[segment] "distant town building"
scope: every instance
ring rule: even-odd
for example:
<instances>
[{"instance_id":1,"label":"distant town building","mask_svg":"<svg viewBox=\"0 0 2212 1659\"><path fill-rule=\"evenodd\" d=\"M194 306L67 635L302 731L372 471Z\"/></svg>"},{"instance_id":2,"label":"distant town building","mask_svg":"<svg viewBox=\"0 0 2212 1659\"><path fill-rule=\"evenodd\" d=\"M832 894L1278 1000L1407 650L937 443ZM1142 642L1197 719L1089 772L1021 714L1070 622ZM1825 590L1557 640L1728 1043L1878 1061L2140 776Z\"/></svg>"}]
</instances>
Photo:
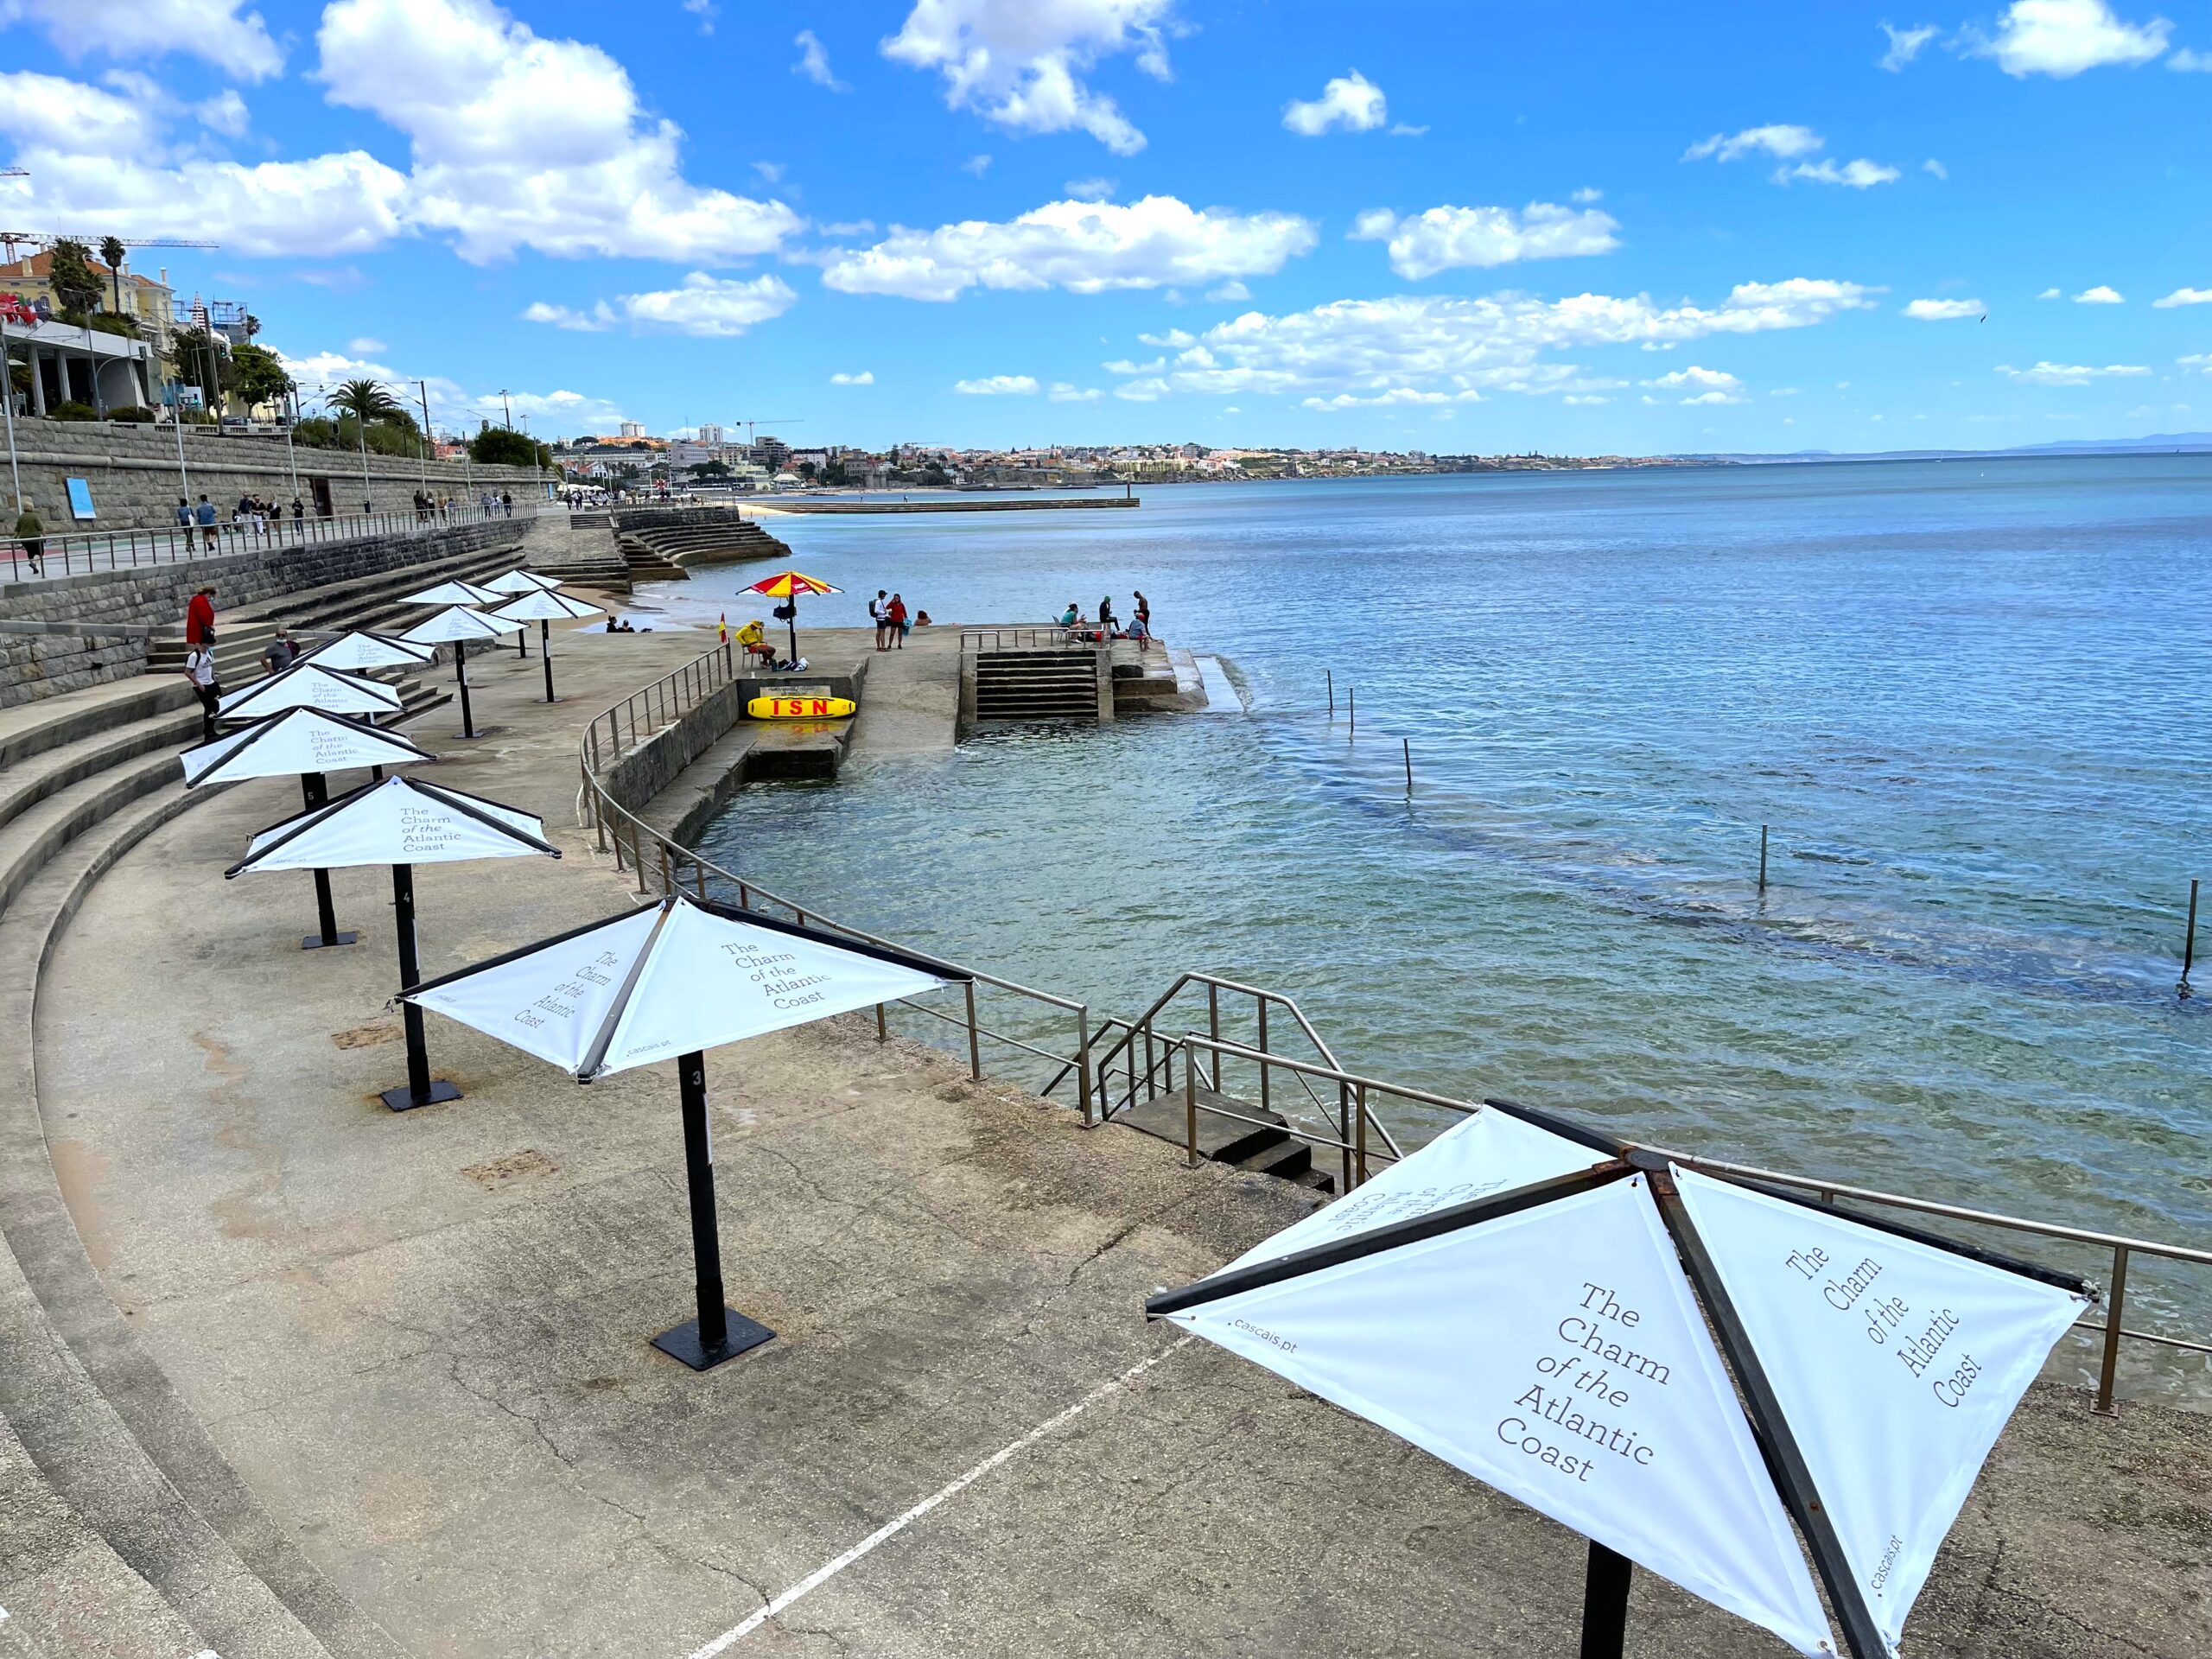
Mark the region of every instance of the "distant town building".
<instances>
[{"instance_id":1,"label":"distant town building","mask_svg":"<svg viewBox=\"0 0 2212 1659\"><path fill-rule=\"evenodd\" d=\"M626 439L640 438L645 435L643 423L636 422L626 421L620 423L619 428L619 436Z\"/></svg>"},{"instance_id":2,"label":"distant town building","mask_svg":"<svg viewBox=\"0 0 2212 1659\"><path fill-rule=\"evenodd\" d=\"M700 424L696 435L697 442L703 445L718 447L724 443L724 429L718 423L707 423Z\"/></svg>"}]
</instances>

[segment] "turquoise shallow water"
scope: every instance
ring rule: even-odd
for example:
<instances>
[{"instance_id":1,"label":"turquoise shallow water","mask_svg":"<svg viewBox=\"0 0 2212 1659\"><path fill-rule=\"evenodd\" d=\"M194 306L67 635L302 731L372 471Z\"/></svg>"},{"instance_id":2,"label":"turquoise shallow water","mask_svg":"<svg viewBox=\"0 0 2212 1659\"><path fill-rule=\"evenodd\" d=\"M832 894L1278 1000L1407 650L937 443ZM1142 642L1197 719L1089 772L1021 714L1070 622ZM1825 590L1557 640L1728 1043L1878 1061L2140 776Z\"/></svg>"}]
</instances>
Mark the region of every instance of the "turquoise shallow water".
<instances>
[{"instance_id":1,"label":"turquoise shallow water","mask_svg":"<svg viewBox=\"0 0 2212 1659\"><path fill-rule=\"evenodd\" d=\"M1249 714L989 737L945 758L859 765L833 788L761 788L738 798L705 839L709 854L844 918L1130 1014L1186 967L1291 993L1351 1066L1459 1096L1500 1093L1586 1113L1669 1143L1980 1205L2202 1244L2212 1234L2212 1007L2174 995L2189 877L2212 875L2205 816L2212 747L2200 710L2212 662L2212 462L2158 458L1842 465L1151 489L1140 511L779 521L803 567L849 589L804 616L849 624L878 585L944 620L1030 620L1143 588L1167 639L1228 660L1249 697ZM2212 1278L2148 1272L2144 1308L2203 1317ZM665 592L710 617L741 582L732 570ZM1324 668L1360 698L1357 740L1325 712ZM1755 893L1759 824L1773 825L1770 891ZM1405 799L1399 739L1410 736L1420 787Z\"/></svg>"}]
</instances>

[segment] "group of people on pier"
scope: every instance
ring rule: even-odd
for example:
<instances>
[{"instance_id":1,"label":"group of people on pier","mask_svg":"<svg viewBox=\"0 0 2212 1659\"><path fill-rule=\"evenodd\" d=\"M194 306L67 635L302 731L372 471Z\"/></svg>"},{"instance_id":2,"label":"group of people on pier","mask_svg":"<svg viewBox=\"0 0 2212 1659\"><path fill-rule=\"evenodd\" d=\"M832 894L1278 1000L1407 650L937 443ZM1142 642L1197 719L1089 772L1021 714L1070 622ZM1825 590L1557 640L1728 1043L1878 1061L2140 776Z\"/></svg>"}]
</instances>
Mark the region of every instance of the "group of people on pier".
<instances>
[{"instance_id":1,"label":"group of people on pier","mask_svg":"<svg viewBox=\"0 0 2212 1659\"><path fill-rule=\"evenodd\" d=\"M1132 592L1133 611L1125 629L1116 616L1110 594L1101 598L1096 618L1084 615L1077 603L1071 601L1058 620L1058 626L1069 630L1073 639L1103 641L1123 638L1142 645L1153 637L1149 601L1140 589Z\"/></svg>"}]
</instances>

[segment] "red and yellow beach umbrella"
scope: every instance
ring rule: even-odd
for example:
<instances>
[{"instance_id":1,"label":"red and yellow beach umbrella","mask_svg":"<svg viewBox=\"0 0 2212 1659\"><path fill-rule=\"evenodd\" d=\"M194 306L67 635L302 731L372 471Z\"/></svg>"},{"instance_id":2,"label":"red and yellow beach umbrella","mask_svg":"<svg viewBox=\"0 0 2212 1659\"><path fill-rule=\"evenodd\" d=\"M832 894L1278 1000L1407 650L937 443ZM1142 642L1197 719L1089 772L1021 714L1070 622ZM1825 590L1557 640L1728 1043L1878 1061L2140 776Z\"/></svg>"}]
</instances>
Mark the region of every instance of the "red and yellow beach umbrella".
<instances>
[{"instance_id":1,"label":"red and yellow beach umbrella","mask_svg":"<svg viewBox=\"0 0 2212 1659\"><path fill-rule=\"evenodd\" d=\"M824 595L842 593L842 589L796 570L787 569L751 584L747 591L782 601L775 613L787 623L790 635L791 661L795 664L799 660L796 642L796 599L802 594Z\"/></svg>"}]
</instances>

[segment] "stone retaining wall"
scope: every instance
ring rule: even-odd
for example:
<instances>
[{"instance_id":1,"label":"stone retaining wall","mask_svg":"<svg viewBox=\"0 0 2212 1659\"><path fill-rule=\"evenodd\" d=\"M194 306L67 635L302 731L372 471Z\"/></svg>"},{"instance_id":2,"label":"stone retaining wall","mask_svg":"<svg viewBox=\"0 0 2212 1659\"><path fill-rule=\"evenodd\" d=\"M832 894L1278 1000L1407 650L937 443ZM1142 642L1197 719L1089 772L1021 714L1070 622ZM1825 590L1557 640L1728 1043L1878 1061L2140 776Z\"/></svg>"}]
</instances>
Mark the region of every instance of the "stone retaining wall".
<instances>
[{"instance_id":1,"label":"stone retaining wall","mask_svg":"<svg viewBox=\"0 0 2212 1659\"><path fill-rule=\"evenodd\" d=\"M327 480L335 513L359 513L365 498L376 511L409 511L426 474L431 493L466 499L486 489L511 493L518 502L542 496L541 475L531 468L468 465L370 454L365 487L359 454L296 446L289 457L283 439L258 436L196 437L186 431L181 479L174 429L112 423L67 422L19 417L15 423L16 457L24 489L52 536L82 531L168 526L180 493L194 501L204 492L227 513L240 494L251 493L288 504L295 493L294 467L297 469L297 493L314 512L313 478ZM70 517L64 480L73 476L87 480L98 517L88 524Z\"/></svg>"},{"instance_id":2,"label":"stone retaining wall","mask_svg":"<svg viewBox=\"0 0 2212 1659\"><path fill-rule=\"evenodd\" d=\"M79 632L65 625L0 621L0 709L35 701L62 692L137 675L144 667L148 634L145 630L102 628Z\"/></svg>"},{"instance_id":3,"label":"stone retaining wall","mask_svg":"<svg viewBox=\"0 0 2212 1659\"><path fill-rule=\"evenodd\" d=\"M638 812L743 718L749 690L746 682L735 682L718 689L670 725L601 770L601 782L614 802L633 813Z\"/></svg>"}]
</instances>

